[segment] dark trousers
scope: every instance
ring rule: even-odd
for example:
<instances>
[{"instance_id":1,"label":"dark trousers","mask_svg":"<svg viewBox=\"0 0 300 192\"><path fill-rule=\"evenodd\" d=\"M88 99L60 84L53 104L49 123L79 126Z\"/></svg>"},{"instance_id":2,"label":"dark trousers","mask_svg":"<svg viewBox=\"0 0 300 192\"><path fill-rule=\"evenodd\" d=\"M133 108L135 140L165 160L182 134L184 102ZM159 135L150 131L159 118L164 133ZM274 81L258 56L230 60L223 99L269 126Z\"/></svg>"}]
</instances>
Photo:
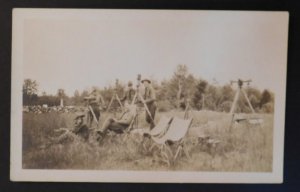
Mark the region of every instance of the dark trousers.
<instances>
[{"instance_id":1,"label":"dark trousers","mask_svg":"<svg viewBox=\"0 0 300 192\"><path fill-rule=\"evenodd\" d=\"M110 118L106 120L103 125L103 129L102 132L106 133L108 129L109 130L112 131L116 133L120 133L119 134L123 133L126 128L128 128L129 125L127 124L119 123L115 121L113 120L115 119Z\"/></svg>"},{"instance_id":2,"label":"dark trousers","mask_svg":"<svg viewBox=\"0 0 300 192\"><path fill-rule=\"evenodd\" d=\"M91 105L91 107L95 115L98 122L99 122L100 116L100 110L98 105ZM94 117L91 111L89 111L89 121L88 119L89 123L90 127L93 121Z\"/></svg>"},{"instance_id":3,"label":"dark trousers","mask_svg":"<svg viewBox=\"0 0 300 192\"><path fill-rule=\"evenodd\" d=\"M120 134L124 132L124 130L130 125L118 123L116 122L112 122L108 128L110 130L116 132L114 133L118 133Z\"/></svg>"},{"instance_id":4,"label":"dark trousers","mask_svg":"<svg viewBox=\"0 0 300 192\"><path fill-rule=\"evenodd\" d=\"M150 125L150 129L153 129L155 126L154 121L155 117L156 109L157 108L156 103L151 103L153 104L147 104L147 106L151 115L151 118L147 111L146 112L146 119L147 123L151 124Z\"/></svg>"}]
</instances>

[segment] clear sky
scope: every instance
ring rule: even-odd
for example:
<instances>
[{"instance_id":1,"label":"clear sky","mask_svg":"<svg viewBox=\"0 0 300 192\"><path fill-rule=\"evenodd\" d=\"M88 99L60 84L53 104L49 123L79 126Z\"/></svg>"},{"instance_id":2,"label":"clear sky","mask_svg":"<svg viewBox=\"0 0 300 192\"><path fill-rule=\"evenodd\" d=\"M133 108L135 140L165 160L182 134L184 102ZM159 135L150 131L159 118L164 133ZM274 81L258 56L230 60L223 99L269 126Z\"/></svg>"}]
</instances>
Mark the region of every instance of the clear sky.
<instances>
[{"instance_id":1,"label":"clear sky","mask_svg":"<svg viewBox=\"0 0 300 192\"><path fill-rule=\"evenodd\" d=\"M130 10L122 11L105 11L94 10L90 11L75 12L72 16L58 13L56 16L34 17L25 21L24 26L24 78L30 78L39 82L39 91L45 91L49 94L56 94L58 88L63 88L68 95L73 95L76 89L81 91L92 86L103 87L114 83L116 78L126 82L131 79L134 83L138 72L144 77L154 78L158 80L170 78L178 64L186 64L193 75L207 80L211 83L214 78L222 85L238 78L247 79L252 79L252 85L262 89L267 88L272 90L277 86L273 81L286 66L287 34L286 19L279 13L247 12L171 11L134 11Z\"/></svg>"}]
</instances>

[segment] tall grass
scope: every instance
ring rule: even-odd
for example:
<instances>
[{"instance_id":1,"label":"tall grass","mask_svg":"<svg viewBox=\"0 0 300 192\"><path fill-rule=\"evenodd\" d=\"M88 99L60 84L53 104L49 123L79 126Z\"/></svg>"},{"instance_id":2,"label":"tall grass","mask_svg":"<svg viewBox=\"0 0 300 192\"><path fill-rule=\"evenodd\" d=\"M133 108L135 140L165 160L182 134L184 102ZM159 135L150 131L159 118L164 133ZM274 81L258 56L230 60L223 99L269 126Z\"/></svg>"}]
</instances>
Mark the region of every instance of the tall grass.
<instances>
[{"instance_id":1,"label":"tall grass","mask_svg":"<svg viewBox=\"0 0 300 192\"><path fill-rule=\"evenodd\" d=\"M237 171L268 172L272 171L273 121L273 115L259 115L264 119L264 123L260 126L251 126L246 123L242 123L235 125L230 129L231 117L225 113L206 111L196 111L190 114L193 119L193 123L186 137L186 143L191 159L189 159L184 156L180 157L174 165L169 167L165 164L157 160L155 153L147 153L141 146L142 137L138 135L131 135L124 140L124 135L115 135L107 136L102 142L98 143L92 138L87 142L75 141L71 143L54 145L40 150L40 146L48 142L47 138L56 136L54 129L62 127L72 127L72 120L75 116L71 114L61 114L53 113L36 115L34 114L24 114L23 119L23 168L30 169L88 169L111 170L173 170L196 171ZM203 147L197 143L197 137L204 134L221 142L214 147ZM159 112L156 117L157 122L161 115L183 117L183 112L170 111L172 112ZM148 126L144 119L144 113L139 116L139 127L143 128ZM101 122L110 114L103 114L100 122Z\"/></svg>"}]
</instances>

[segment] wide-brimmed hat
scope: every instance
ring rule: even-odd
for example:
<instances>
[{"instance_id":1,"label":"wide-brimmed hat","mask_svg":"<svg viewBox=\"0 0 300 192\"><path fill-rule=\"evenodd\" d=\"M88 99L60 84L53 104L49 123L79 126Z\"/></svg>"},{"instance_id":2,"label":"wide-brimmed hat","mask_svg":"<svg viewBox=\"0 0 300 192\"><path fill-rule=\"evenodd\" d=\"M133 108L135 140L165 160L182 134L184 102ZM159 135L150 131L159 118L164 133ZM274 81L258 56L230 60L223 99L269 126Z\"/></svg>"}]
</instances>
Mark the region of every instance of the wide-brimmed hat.
<instances>
[{"instance_id":1,"label":"wide-brimmed hat","mask_svg":"<svg viewBox=\"0 0 300 192\"><path fill-rule=\"evenodd\" d=\"M143 83L146 81L151 84L151 80L150 80L146 78L140 81Z\"/></svg>"},{"instance_id":2,"label":"wide-brimmed hat","mask_svg":"<svg viewBox=\"0 0 300 192\"><path fill-rule=\"evenodd\" d=\"M85 113L83 112L76 112L75 117L75 119L84 117L85 115Z\"/></svg>"}]
</instances>

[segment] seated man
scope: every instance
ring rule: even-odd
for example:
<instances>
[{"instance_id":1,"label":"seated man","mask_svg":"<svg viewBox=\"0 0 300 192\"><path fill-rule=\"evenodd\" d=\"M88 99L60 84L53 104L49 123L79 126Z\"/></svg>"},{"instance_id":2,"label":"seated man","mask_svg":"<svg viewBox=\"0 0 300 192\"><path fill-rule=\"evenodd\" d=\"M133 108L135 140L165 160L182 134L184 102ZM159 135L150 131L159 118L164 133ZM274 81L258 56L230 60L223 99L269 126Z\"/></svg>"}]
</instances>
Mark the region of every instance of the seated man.
<instances>
[{"instance_id":1,"label":"seated man","mask_svg":"<svg viewBox=\"0 0 300 192\"><path fill-rule=\"evenodd\" d=\"M123 133L125 129L129 127L133 121L134 118L136 114L136 106L134 105L130 105L126 103L125 104L124 108L125 110L119 119L111 118L111 117L105 120L103 124L102 129L97 131L98 134L102 136L106 134L108 130L112 131L116 133Z\"/></svg>"},{"instance_id":2,"label":"seated man","mask_svg":"<svg viewBox=\"0 0 300 192\"><path fill-rule=\"evenodd\" d=\"M56 138L53 138L52 140L52 144L58 143L62 143L68 141L72 141L77 138L83 141L87 141L89 137L89 129L86 124L85 124L83 119L85 115L86 114L82 112L78 112L74 120L74 128L69 130L70 129L58 129L58 131L65 131L63 134Z\"/></svg>"}]
</instances>

